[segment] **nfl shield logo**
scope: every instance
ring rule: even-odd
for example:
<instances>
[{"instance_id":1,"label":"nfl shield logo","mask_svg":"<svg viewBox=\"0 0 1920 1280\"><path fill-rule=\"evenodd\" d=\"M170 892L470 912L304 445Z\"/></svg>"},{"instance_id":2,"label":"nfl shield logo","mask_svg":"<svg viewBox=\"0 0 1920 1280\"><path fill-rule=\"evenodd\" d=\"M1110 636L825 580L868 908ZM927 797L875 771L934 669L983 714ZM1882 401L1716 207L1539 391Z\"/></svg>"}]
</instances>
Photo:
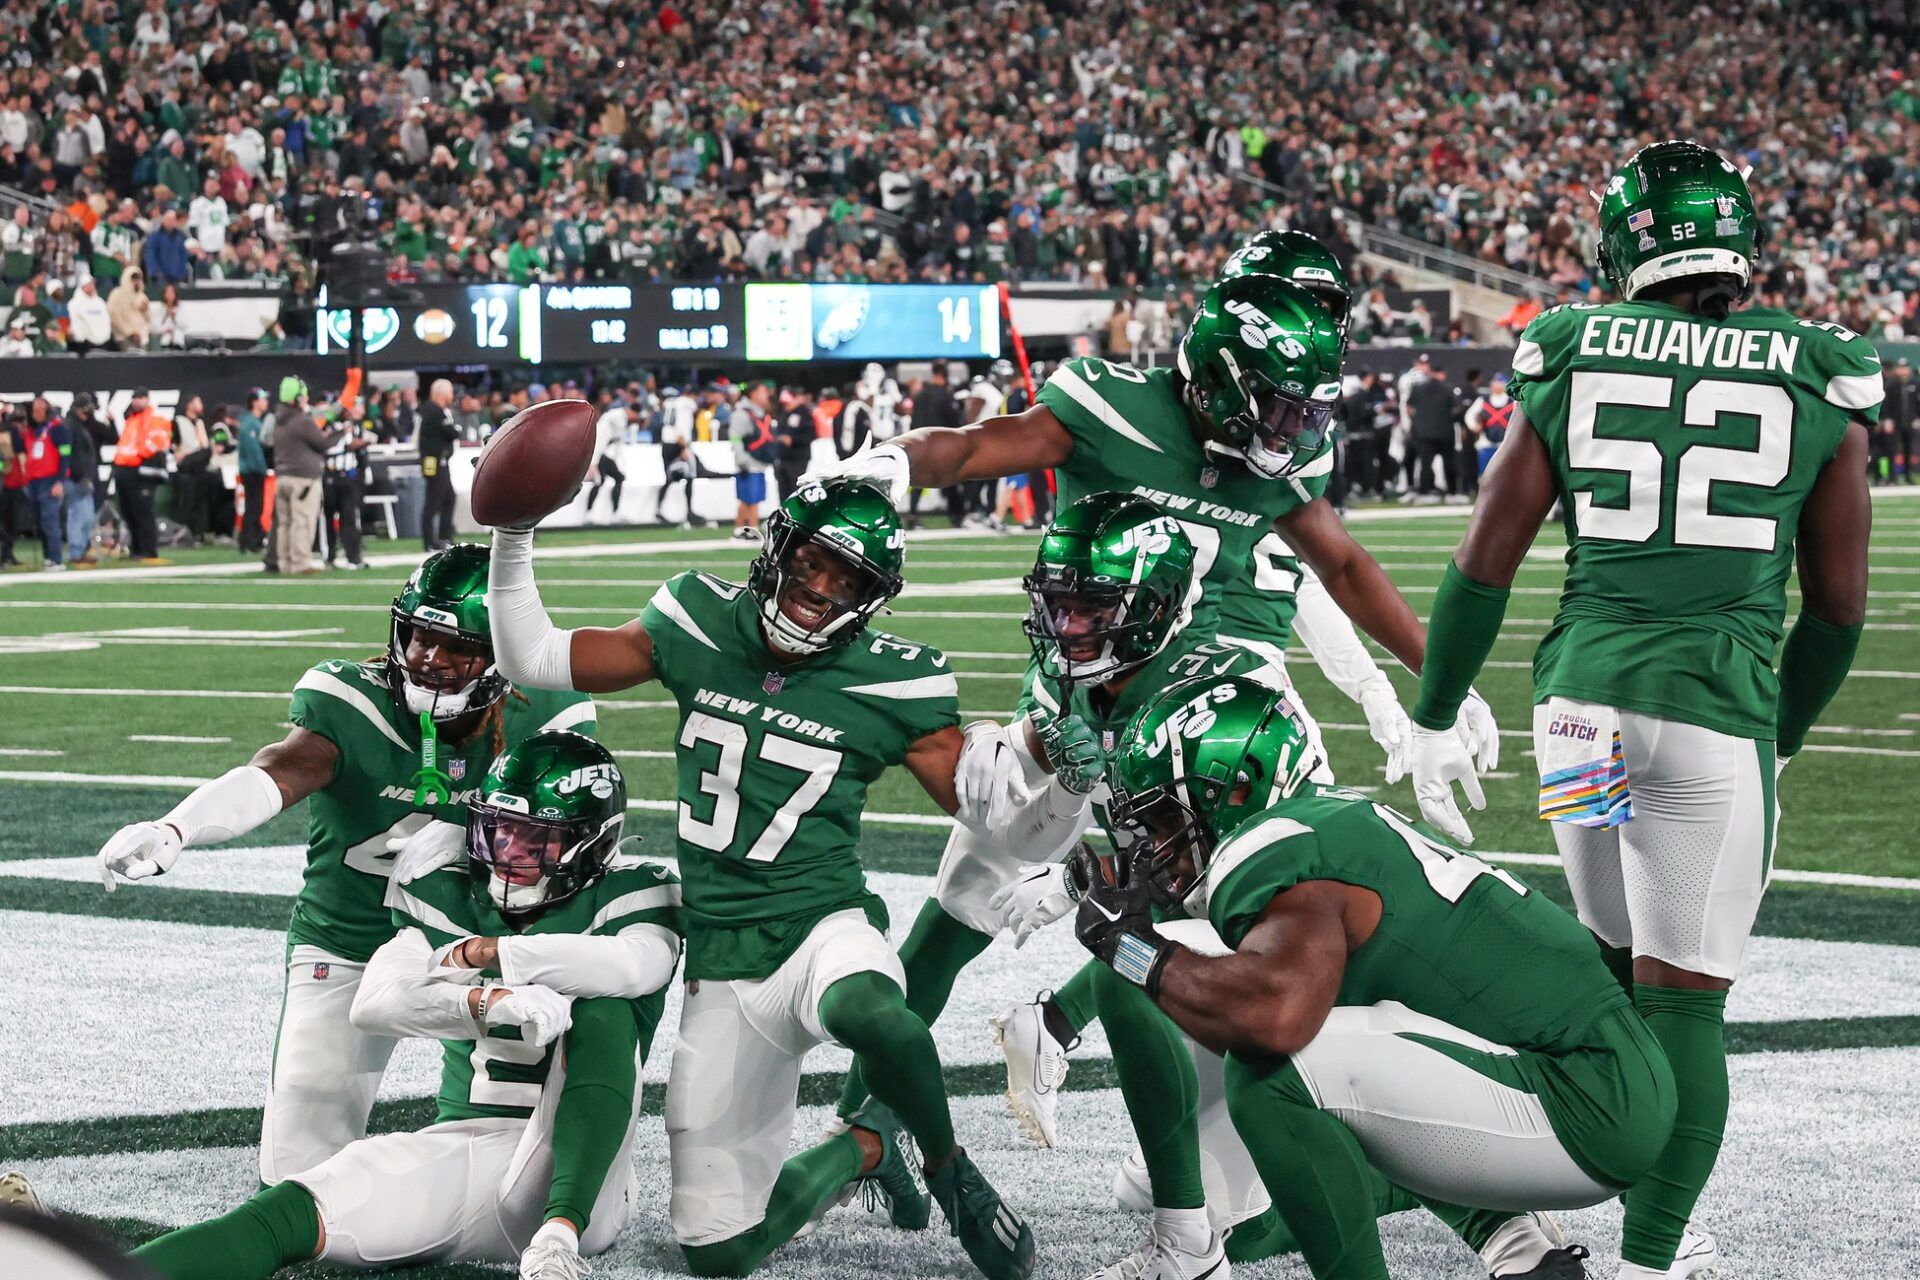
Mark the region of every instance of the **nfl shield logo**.
<instances>
[{"instance_id":1,"label":"nfl shield logo","mask_svg":"<svg viewBox=\"0 0 1920 1280\"><path fill-rule=\"evenodd\" d=\"M1102 747L1103 751L1110 753L1115 749L1115 731L1111 729L1106 729L1102 731Z\"/></svg>"},{"instance_id":2,"label":"nfl shield logo","mask_svg":"<svg viewBox=\"0 0 1920 1280\"><path fill-rule=\"evenodd\" d=\"M467 773L468 763L465 759L456 758L449 762L449 777L456 782L463 780Z\"/></svg>"},{"instance_id":3,"label":"nfl shield logo","mask_svg":"<svg viewBox=\"0 0 1920 1280\"><path fill-rule=\"evenodd\" d=\"M313 976L315 980L325 980L329 978L330 974L330 963L323 962L313 964Z\"/></svg>"},{"instance_id":4,"label":"nfl shield logo","mask_svg":"<svg viewBox=\"0 0 1920 1280\"><path fill-rule=\"evenodd\" d=\"M1720 195L1715 197L1718 213L1721 218L1731 218L1734 213L1735 200L1731 195Z\"/></svg>"},{"instance_id":5,"label":"nfl shield logo","mask_svg":"<svg viewBox=\"0 0 1920 1280\"><path fill-rule=\"evenodd\" d=\"M769 672L763 680L763 691L769 695L777 695L782 691L784 684L784 675L780 673Z\"/></svg>"},{"instance_id":6,"label":"nfl shield logo","mask_svg":"<svg viewBox=\"0 0 1920 1280\"><path fill-rule=\"evenodd\" d=\"M1215 467L1206 467L1200 474L1199 479L1202 486L1210 489L1217 484L1219 473Z\"/></svg>"}]
</instances>

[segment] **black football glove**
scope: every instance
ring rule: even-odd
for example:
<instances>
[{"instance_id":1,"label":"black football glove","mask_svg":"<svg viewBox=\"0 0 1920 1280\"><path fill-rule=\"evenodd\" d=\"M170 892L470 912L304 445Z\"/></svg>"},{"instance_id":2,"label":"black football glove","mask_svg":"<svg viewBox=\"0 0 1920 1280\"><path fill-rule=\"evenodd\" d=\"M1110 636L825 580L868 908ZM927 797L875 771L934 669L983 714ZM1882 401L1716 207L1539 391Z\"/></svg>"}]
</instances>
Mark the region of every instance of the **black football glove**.
<instances>
[{"instance_id":1,"label":"black football glove","mask_svg":"<svg viewBox=\"0 0 1920 1280\"><path fill-rule=\"evenodd\" d=\"M1080 943L1122 977L1143 988L1151 998L1157 994L1162 971L1174 945L1156 933L1152 917L1148 859L1144 852L1130 856L1122 855L1113 861L1117 881L1110 884L1090 846L1081 844L1069 864L1069 876L1080 897L1075 926Z\"/></svg>"}]
</instances>

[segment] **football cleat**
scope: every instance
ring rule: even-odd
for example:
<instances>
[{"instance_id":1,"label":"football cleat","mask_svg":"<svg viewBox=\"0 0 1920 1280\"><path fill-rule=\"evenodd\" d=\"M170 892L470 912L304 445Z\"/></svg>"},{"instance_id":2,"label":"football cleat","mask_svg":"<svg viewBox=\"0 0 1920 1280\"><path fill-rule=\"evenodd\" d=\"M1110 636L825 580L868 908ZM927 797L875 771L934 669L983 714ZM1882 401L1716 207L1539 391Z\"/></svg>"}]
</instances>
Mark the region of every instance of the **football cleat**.
<instances>
[{"instance_id":1,"label":"football cleat","mask_svg":"<svg viewBox=\"0 0 1920 1280\"><path fill-rule=\"evenodd\" d=\"M25 1175L17 1171L8 1171L0 1175L0 1204L36 1213L47 1213L44 1205Z\"/></svg>"},{"instance_id":2,"label":"football cleat","mask_svg":"<svg viewBox=\"0 0 1920 1280\"><path fill-rule=\"evenodd\" d=\"M1047 992L1034 1002L1012 1006L988 1019L995 1043L1006 1057L1008 1078L1006 1094L1008 1110L1020 1136L1037 1146L1051 1148L1057 1145L1056 1105L1069 1068L1068 1052L1072 1045L1059 1042L1047 1028L1041 1004Z\"/></svg>"},{"instance_id":3,"label":"football cleat","mask_svg":"<svg viewBox=\"0 0 1920 1280\"><path fill-rule=\"evenodd\" d=\"M1149 1176L1141 1148L1136 1144L1117 1170L1113 1180L1112 1189L1117 1207L1125 1212L1150 1213L1154 1207Z\"/></svg>"},{"instance_id":4,"label":"football cleat","mask_svg":"<svg viewBox=\"0 0 1920 1280\"><path fill-rule=\"evenodd\" d=\"M1199 1252L1186 1249L1159 1231L1150 1231L1143 1243L1131 1253L1093 1274L1090 1280L1228 1280L1232 1270L1224 1252L1224 1241L1218 1232L1210 1231L1206 1245Z\"/></svg>"},{"instance_id":5,"label":"football cleat","mask_svg":"<svg viewBox=\"0 0 1920 1280\"><path fill-rule=\"evenodd\" d=\"M540 1229L521 1256L518 1274L521 1280L581 1280L590 1274L591 1269L579 1254L577 1236L565 1227L549 1224Z\"/></svg>"},{"instance_id":6,"label":"football cleat","mask_svg":"<svg viewBox=\"0 0 1920 1280\"><path fill-rule=\"evenodd\" d=\"M1690 1277L1716 1269L1719 1260L1716 1241L1711 1234L1689 1223L1685 1230L1672 1265L1663 1271L1624 1261L1619 1272L1619 1280L1686 1280Z\"/></svg>"},{"instance_id":7,"label":"football cleat","mask_svg":"<svg viewBox=\"0 0 1920 1280\"><path fill-rule=\"evenodd\" d=\"M1565 1234L1549 1214L1537 1211L1517 1215L1502 1223L1479 1251L1481 1262L1493 1280L1582 1280L1587 1274L1581 1262L1587 1255L1584 1248L1569 1245Z\"/></svg>"},{"instance_id":8,"label":"football cleat","mask_svg":"<svg viewBox=\"0 0 1920 1280\"><path fill-rule=\"evenodd\" d=\"M954 1154L940 1169L927 1174L927 1186L971 1260L988 1280L1028 1280L1034 1270L1036 1250L1032 1229L1006 1204L963 1150L957 1147Z\"/></svg>"},{"instance_id":9,"label":"football cleat","mask_svg":"<svg viewBox=\"0 0 1920 1280\"><path fill-rule=\"evenodd\" d=\"M876 1101L870 1101L848 1118L850 1127L867 1130L878 1136L883 1150L879 1163L859 1181L862 1189L886 1203L894 1227L915 1231L926 1229L930 1219L930 1202L913 1167L916 1162L916 1153L911 1137L888 1108Z\"/></svg>"}]
</instances>

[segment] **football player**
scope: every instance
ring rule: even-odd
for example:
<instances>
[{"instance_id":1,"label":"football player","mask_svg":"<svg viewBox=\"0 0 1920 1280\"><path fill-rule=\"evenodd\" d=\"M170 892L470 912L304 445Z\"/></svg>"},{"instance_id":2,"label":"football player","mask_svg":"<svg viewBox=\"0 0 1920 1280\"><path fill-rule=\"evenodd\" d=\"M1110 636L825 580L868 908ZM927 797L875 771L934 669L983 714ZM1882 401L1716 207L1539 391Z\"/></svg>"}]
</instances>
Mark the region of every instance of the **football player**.
<instances>
[{"instance_id":1,"label":"football player","mask_svg":"<svg viewBox=\"0 0 1920 1280\"><path fill-rule=\"evenodd\" d=\"M487 616L487 548L464 544L428 556L393 601L387 654L368 662L325 660L304 673L292 693L287 737L260 749L250 762L195 790L158 821L130 824L114 834L97 854L100 877L111 892L118 876L134 881L171 870L183 848L225 842L259 827L285 808L310 797L307 868L289 928L286 984L262 1134L259 1177L268 1186L316 1164L366 1134L367 1117L396 1040L355 1027L348 1016L369 958L395 931L381 898L400 842L433 819L463 824L483 771L500 750L544 729L594 730L592 701L578 694L514 690L495 664Z\"/></svg>"},{"instance_id":2,"label":"football player","mask_svg":"<svg viewBox=\"0 0 1920 1280\"><path fill-rule=\"evenodd\" d=\"M168 1280L263 1280L281 1267L314 1258L362 1270L431 1261L516 1261L523 1280L577 1280L587 1273L582 1257L605 1251L631 1219L637 1190L631 1158L640 1102L636 1059L648 1053L679 954L679 884L666 868L618 854L627 796L620 770L606 749L579 734L548 730L528 737L493 761L461 827L435 821L407 840L384 896L397 932L375 952L359 982L350 1017L370 1033L442 1040L443 1070L434 1126L364 1139L262 1191L232 1213L149 1241L134 1254Z\"/></svg>"},{"instance_id":3,"label":"football player","mask_svg":"<svg viewBox=\"0 0 1920 1280\"><path fill-rule=\"evenodd\" d=\"M1111 771L1113 822L1137 834L1109 872L1087 849L1074 856L1078 934L1090 951L1206 1047L1226 1055L1226 1091L1233 1122L1314 1277L1387 1280L1375 1217L1378 1176L1413 1193L1476 1249L1486 1249L1521 1209L1594 1205L1636 1183L1657 1158L1673 1126L1676 1087L1664 1053L1577 922L1511 876L1426 837L1397 813L1354 791L1310 781L1319 760L1286 695L1245 677L1200 677L1169 689L1127 723ZM1208 956L1168 938L1154 926L1153 910L1178 908L1210 922L1230 952ZM1579 1248L1553 1250L1523 1275L1583 1277Z\"/></svg>"},{"instance_id":4,"label":"football player","mask_svg":"<svg viewBox=\"0 0 1920 1280\"><path fill-rule=\"evenodd\" d=\"M1864 337L1771 308L1740 308L1754 281L1765 232L1744 176L1714 151L1672 140L1640 149L1612 178L1600 199L1600 265L1623 302L1555 308L1532 321L1515 349L1511 390L1520 412L1482 484L1482 499L1433 603L1434 646L1415 715L1415 783L1423 814L1446 833L1468 839L1450 784L1461 780L1475 809L1484 803L1453 744L1454 705L1498 636L1513 575L1555 500L1563 502L1568 570L1558 616L1533 660L1540 816L1550 821L1580 915L1671 1059L1681 1092L1674 1137L1649 1178L1626 1196L1622 1278L1683 1277L1714 1264L1717 1246L1688 1219L1717 1156L1729 1105L1723 1010L1772 865L1778 773L1845 678L1863 630L1871 505L1865 475L1869 429L1884 399L1879 358ZM1802 608L1782 650L1786 584L1797 554Z\"/></svg>"},{"instance_id":5,"label":"football player","mask_svg":"<svg viewBox=\"0 0 1920 1280\"><path fill-rule=\"evenodd\" d=\"M663 585L638 619L618 628L555 629L541 603L531 568L531 529L496 529L491 590L504 671L537 687L611 692L656 679L677 699L678 851L685 888L688 990L667 1098L674 1231L696 1275L746 1275L860 1177L878 1183L897 1226L924 1228L929 1208L903 1153L902 1127L917 1140L928 1187L975 1265L993 1280L1024 1280L1034 1265L1033 1235L956 1143L936 1049L924 1022L906 1006L900 960L886 940L884 904L868 889L856 852L867 788L890 766L904 764L946 813L964 812L956 679L940 651L869 629L869 623L902 587L905 535L888 496L864 481L805 482L769 520L767 542L744 585L690 571ZM826 1041L849 1047L866 1068L877 1102L849 1117L851 1128L786 1161L803 1056Z\"/></svg>"},{"instance_id":6,"label":"football player","mask_svg":"<svg viewBox=\"0 0 1920 1280\"><path fill-rule=\"evenodd\" d=\"M1189 634L1202 640L1216 637L1228 590L1255 575L1256 549L1275 531L1315 570L1337 607L1414 670L1419 668L1425 635L1398 592L1321 496L1332 466L1331 435L1343 344L1341 325L1314 294L1290 280L1250 271L1219 283L1206 295L1181 346L1177 370L1143 370L1099 359L1068 360L1055 369L1034 408L960 429L926 428L838 463L835 471L875 477L900 501L906 488L1055 467L1062 507L1091 492L1130 492L1152 499L1179 523L1195 550ZM991 885L976 902L930 899L903 948L912 1005L929 1017L943 1004L958 973L989 944L1006 919L988 911ZM1053 1088L1064 1071L1064 1041L1053 1038L1035 1006L1018 1006L1009 1014L1029 1024L1009 1039L1010 1077L1040 1080L1042 1087L1013 1086L1013 1104L1030 1112L1025 1129L1051 1140ZM1485 703L1474 698L1461 727L1488 768L1496 758L1497 731ZM1390 751L1405 737L1389 686L1386 698L1368 697L1369 722ZM1094 1016L1083 984L1069 984L1050 998L1062 1009L1054 1023L1082 1026ZM1283 645L1273 607L1246 603L1242 637ZM956 829L943 856L943 868L972 859L977 836ZM842 1114L858 1103L861 1082L854 1076L841 1100ZM942 875L950 884L979 883L975 876Z\"/></svg>"}]
</instances>

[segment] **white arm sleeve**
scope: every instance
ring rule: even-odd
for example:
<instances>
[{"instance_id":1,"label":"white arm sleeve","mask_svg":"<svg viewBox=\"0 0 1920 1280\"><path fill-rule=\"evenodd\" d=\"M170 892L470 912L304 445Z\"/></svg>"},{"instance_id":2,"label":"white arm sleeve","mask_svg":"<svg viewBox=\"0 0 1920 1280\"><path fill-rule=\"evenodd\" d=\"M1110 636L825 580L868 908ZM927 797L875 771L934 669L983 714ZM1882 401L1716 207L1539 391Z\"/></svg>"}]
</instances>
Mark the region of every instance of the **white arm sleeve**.
<instances>
[{"instance_id":1,"label":"white arm sleeve","mask_svg":"<svg viewBox=\"0 0 1920 1280\"><path fill-rule=\"evenodd\" d=\"M1298 593L1294 631L1329 680L1352 700L1359 701L1363 688L1376 679L1385 680L1386 676L1368 651L1350 619L1344 614L1318 577L1303 564Z\"/></svg>"},{"instance_id":2,"label":"white arm sleeve","mask_svg":"<svg viewBox=\"0 0 1920 1280\"><path fill-rule=\"evenodd\" d=\"M252 830L279 814L284 802L278 785L267 771L252 764L235 768L192 792L160 820L179 831L183 846L218 844Z\"/></svg>"},{"instance_id":3,"label":"white arm sleeve","mask_svg":"<svg viewBox=\"0 0 1920 1280\"><path fill-rule=\"evenodd\" d=\"M558 690L572 690L571 663L572 631L555 628L542 602L532 573L532 530L496 528L493 533L488 595L489 621L499 669L510 681L530 687Z\"/></svg>"},{"instance_id":4,"label":"white arm sleeve","mask_svg":"<svg viewBox=\"0 0 1920 1280\"><path fill-rule=\"evenodd\" d=\"M1093 796L1074 795L1049 777L1045 786L1029 792L1023 804L1010 814L1003 830L1005 846L1027 861L1036 863L1057 860L1087 827Z\"/></svg>"},{"instance_id":5,"label":"white arm sleeve","mask_svg":"<svg viewBox=\"0 0 1920 1280\"><path fill-rule=\"evenodd\" d=\"M431 981L428 976L433 954L425 935L417 928L405 928L380 947L367 964L349 1016L354 1027L369 1034L442 1040L470 1039L486 1034L470 1014L468 1000L472 987Z\"/></svg>"},{"instance_id":6,"label":"white arm sleeve","mask_svg":"<svg viewBox=\"0 0 1920 1280\"><path fill-rule=\"evenodd\" d=\"M614 937L559 934L502 937L499 942L499 966L504 984L512 988L537 983L567 996L637 998L658 990L672 979L679 953L678 938L662 926L641 923L629 927Z\"/></svg>"}]
</instances>

